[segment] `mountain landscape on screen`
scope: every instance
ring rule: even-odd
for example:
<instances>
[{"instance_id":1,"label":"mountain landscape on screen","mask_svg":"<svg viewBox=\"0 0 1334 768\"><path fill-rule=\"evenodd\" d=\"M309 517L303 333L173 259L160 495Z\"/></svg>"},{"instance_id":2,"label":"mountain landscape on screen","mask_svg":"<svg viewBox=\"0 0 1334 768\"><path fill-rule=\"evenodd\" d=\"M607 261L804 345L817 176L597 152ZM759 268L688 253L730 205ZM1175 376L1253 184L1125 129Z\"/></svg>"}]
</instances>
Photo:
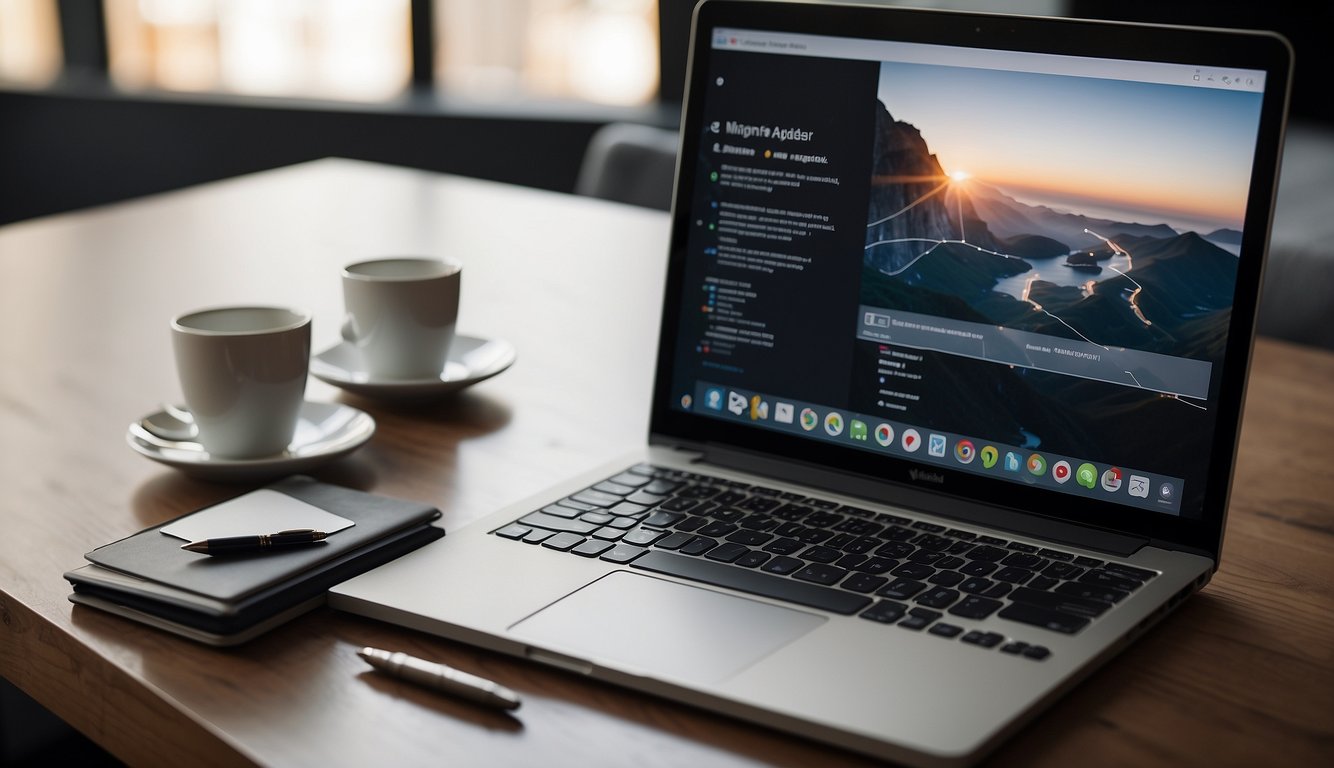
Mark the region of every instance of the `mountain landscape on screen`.
<instances>
[{"instance_id":1,"label":"mountain landscape on screen","mask_svg":"<svg viewBox=\"0 0 1334 768\"><path fill-rule=\"evenodd\" d=\"M1159 222L1120 221L1070 210L1025 203L981 179L948 175L916 126L895 119L880 103L875 136L871 190L863 265L862 302L868 305L1006 327L1111 347L1121 347L1209 361L1221 359L1220 340L1228 329L1238 258L1223 246L1239 241L1239 231L1219 229L1204 236Z\"/></svg>"}]
</instances>

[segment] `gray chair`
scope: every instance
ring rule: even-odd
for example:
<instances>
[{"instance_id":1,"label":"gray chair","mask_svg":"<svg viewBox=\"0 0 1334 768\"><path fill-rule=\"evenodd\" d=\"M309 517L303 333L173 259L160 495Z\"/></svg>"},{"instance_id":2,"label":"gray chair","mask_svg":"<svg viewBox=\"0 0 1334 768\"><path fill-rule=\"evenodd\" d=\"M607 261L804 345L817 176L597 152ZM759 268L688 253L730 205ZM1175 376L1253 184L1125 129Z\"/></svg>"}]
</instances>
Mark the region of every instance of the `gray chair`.
<instances>
[{"instance_id":1,"label":"gray chair","mask_svg":"<svg viewBox=\"0 0 1334 768\"><path fill-rule=\"evenodd\" d=\"M666 211L670 209L674 181L679 133L675 131L630 123L611 123L599 129L590 140L574 190L578 194Z\"/></svg>"}]
</instances>

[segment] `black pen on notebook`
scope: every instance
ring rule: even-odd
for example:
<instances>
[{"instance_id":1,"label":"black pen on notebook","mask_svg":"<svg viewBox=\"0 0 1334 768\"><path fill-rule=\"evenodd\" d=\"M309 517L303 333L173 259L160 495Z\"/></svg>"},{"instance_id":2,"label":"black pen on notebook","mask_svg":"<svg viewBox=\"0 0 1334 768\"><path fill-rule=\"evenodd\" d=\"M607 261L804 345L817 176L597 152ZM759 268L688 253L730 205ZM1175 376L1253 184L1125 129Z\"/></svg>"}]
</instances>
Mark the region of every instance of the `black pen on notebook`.
<instances>
[{"instance_id":1,"label":"black pen on notebook","mask_svg":"<svg viewBox=\"0 0 1334 768\"><path fill-rule=\"evenodd\" d=\"M182 545L182 549L194 552L212 555L242 554L262 552L310 545L323 541L329 535L325 532L308 529L290 529L271 534L263 534L206 539Z\"/></svg>"},{"instance_id":2,"label":"black pen on notebook","mask_svg":"<svg viewBox=\"0 0 1334 768\"><path fill-rule=\"evenodd\" d=\"M514 710L520 707L521 699L514 692L494 682L442 664L430 662L399 652L390 652L365 646L357 654L374 668L392 676L464 698L486 706L507 710Z\"/></svg>"}]
</instances>

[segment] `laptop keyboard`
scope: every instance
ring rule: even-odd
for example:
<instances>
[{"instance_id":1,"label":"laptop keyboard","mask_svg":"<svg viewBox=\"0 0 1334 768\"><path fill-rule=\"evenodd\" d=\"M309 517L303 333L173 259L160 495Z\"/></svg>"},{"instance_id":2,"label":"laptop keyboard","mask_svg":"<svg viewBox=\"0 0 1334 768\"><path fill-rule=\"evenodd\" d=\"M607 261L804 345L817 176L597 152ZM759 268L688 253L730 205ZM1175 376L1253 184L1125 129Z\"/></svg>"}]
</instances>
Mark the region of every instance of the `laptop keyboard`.
<instances>
[{"instance_id":1,"label":"laptop keyboard","mask_svg":"<svg viewBox=\"0 0 1334 768\"><path fill-rule=\"evenodd\" d=\"M500 537L805 606L930 634L1037 660L1049 656L1047 647L953 624L952 618L982 620L994 615L1014 623L1022 633L1031 628L1066 634L1076 634L1158 574L1148 570L821 499L691 472L639 464L492 532Z\"/></svg>"}]
</instances>

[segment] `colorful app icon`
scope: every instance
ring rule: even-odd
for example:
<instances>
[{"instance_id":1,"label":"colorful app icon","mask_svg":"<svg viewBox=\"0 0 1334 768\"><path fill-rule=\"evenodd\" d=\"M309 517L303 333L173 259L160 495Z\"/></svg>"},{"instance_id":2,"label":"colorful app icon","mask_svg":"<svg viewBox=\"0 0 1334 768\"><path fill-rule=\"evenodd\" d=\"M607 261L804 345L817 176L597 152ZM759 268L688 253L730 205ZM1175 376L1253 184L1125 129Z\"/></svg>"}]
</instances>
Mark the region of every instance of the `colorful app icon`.
<instances>
[{"instance_id":1,"label":"colorful app icon","mask_svg":"<svg viewBox=\"0 0 1334 768\"><path fill-rule=\"evenodd\" d=\"M778 423L788 424L792 424L794 419L794 407L792 403L780 402L775 403L774 421Z\"/></svg>"},{"instance_id":2,"label":"colorful app icon","mask_svg":"<svg viewBox=\"0 0 1334 768\"><path fill-rule=\"evenodd\" d=\"M1110 493L1113 493L1119 490L1122 484L1122 473L1120 469L1116 467L1111 467L1103 472L1101 479L1101 485L1104 490Z\"/></svg>"},{"instance_id":3,"label":"colorful app icon","mask_svg":"<svg viewBox=\"0 0 1334 768\"><path fill-rule=\"evenodd\" d=\"M909 428L904 430L901 439L902 448L909 453L913 453L920 449L921 445L920 435L916 429Z\"/></svg>"},{"instance_id":4,"label":"colorful app icon","mask_svg":"<svg viewBox=\"0 0 1334 768\"><path fill-rule=\"evenodd\" d=\"M970 464L975 460L977 453L974 444L969 440L964 439L957 442L954 449L954 454L957 461L962 464Z\"/></svg>"},{"instance_id":5,"label":"colorful app icon","mask_svg":"<svg viewBox=\"0 0 1334 768\"><path fill-rule=\"evenodd\" d=\"M849 428L849 435L853 440L864 441L868 440L868 427L866 423L855 419L850 421Z\"/></svg>"},{"instance_id":6,"label":"colorful app icon","mask_svg":"<svg viewBox=\"0 0 1334 768\"><path fill-rule=\"evenodd\" d=\"M932 433L928 439L928 454L935 457L945 457L947 446L947 438L943 435Z\"/></svg>"},{"instance_id":7,"label":"colorful app icon","mask_svg":"<svg viewBox=\"0 0 1334 768\"><path fill-rule=\"evenodd\" d=\"M1070 479L1072 472L1071 466L1066 460L1059 460L1052 467L1052 477L1060 484L1064 484Z\"/></svg>"},{"instance_id":8,"label":"colorful app icon","mask_svg":"<svg viewBox=\"0 0 1334 768\"><path fill-rule=\"evenodd\" d=\"M1173 501L1176 493L1176 490L1173 483L1165 482L1159 486L1158 493L1161 500L1169 503Z\"/></svg>"},{"instance_id":9,"label":"colorful app icon","mask_svg":"<svg viewBox=\"0 0 1334 768\"><path fill-rule=\"evenodd\" d=\"M816 428L819 422L819 416L812 408L804 408L800 414L800 424L804 431L811 431Z\"/></svg>"},{"instance_id":10,"label":"colorful app icon","mask_svg":"<svg viewBox=\"0 0 1334 768\"><path fill-rule=\"evenodd\" d=\"M704 404L706 408L716 411L721 411L723 406L723 391L719 388L713 387L706 390L704 398Z\"/></svg>"},{"instance_id":11,"label":"colorful app icon","mask_svg":"<svg viewBox=\"0 0 1334 768\"><path fill-rule=\"evenodd\" d=\"M1018 472L1021 465L1020 459L1017 453L1011 451L1006 453L1004 460L1004 470L1011 472Z\"/></svg>"},{"instance_id":12,"label":"colorful app icon","mask_svg":"<svg viewBox=\"0 0 1334 768\"><path fill-rule=\"evenodd\" d=\"M1035 476L1042 476L1047 470L1047 462L1045 458L1039 454L1034 453L1029 456L1026 465L1029 472Z\"/></svg>"},{"instance_id":13,"label":"colorful app icon","mask_svg":"<svg viewBox=\"0 0 1334 768\"><path fill-rule=\"evenodd\" d=\"M767 420L769 415L769 403L756 394L750 401L750 418L753 420Z\"/></svg>"},{"instance_id":14,"label":"colorful app icon","mask_svg":"<svg viewBox=\"0 0 1334 768\"><path fill-rule=\"evenodd\" d=\"M874 434L876 442L883 447L887 447L892 444L894 437L894 431L892 427L885 423L881 423L876 428Z\"/></svg>"},{"instance_id":15,"label":"colorful app icon","mask_svg":"<svg viewBox=\"0 0 1334 768\"><path fill-rule=\"evenodd\" d=\"M1097 471L1095 466L1089 463L1082 463L1076 471L1076 483L1089 489L1093 489L1097 482Z\"/></svg>"},{"instance_id":16,"label":"colorful app icon","mask_svg":"<svg viewBox=\"0 0 1334 768\"><path fill-rule=\"evenodd\" d=\"M984 468L989 469L995 466L998 460L999 456L998 450L994 446L986 445L981 449L980 454L981 460Z\"/></svg>"},{"instance_id":17,"label":"colorful app icon","mask_svg":"<svg viewBox=\"0 0 1334 768\"><path fill-rule=\"evenodd\" d=\"M1149 478L1143 476L1131 474L1128 479L1128 484L1127 489L1130 496L1141 498L1147 498L1150 490L1150 482Z\"/></svg>"},{"instance_id":18,"label":"colorful app icon","mask_svg":"<svg viewBox=\"0 0 1334 768\"><path fill-rule=\"evenodd\" d=\"M844 421L842 415L837 412L831 412L825 416L824 423L824 430L831 436L838 436L842 433L844 426Z\"/></svg>"},{"instance_id":19,"label":"colorful app icon","mask_svg":"<svg viewBox=\"0 0 1334 768\"><path fill-rule=\"evenodd\" d=\"M730 412L738 416L744 413L748 405L747 400L744 395L733 391L729 391L728 396L728 402L727 407Z\"/></svg>"}]
</instances>

